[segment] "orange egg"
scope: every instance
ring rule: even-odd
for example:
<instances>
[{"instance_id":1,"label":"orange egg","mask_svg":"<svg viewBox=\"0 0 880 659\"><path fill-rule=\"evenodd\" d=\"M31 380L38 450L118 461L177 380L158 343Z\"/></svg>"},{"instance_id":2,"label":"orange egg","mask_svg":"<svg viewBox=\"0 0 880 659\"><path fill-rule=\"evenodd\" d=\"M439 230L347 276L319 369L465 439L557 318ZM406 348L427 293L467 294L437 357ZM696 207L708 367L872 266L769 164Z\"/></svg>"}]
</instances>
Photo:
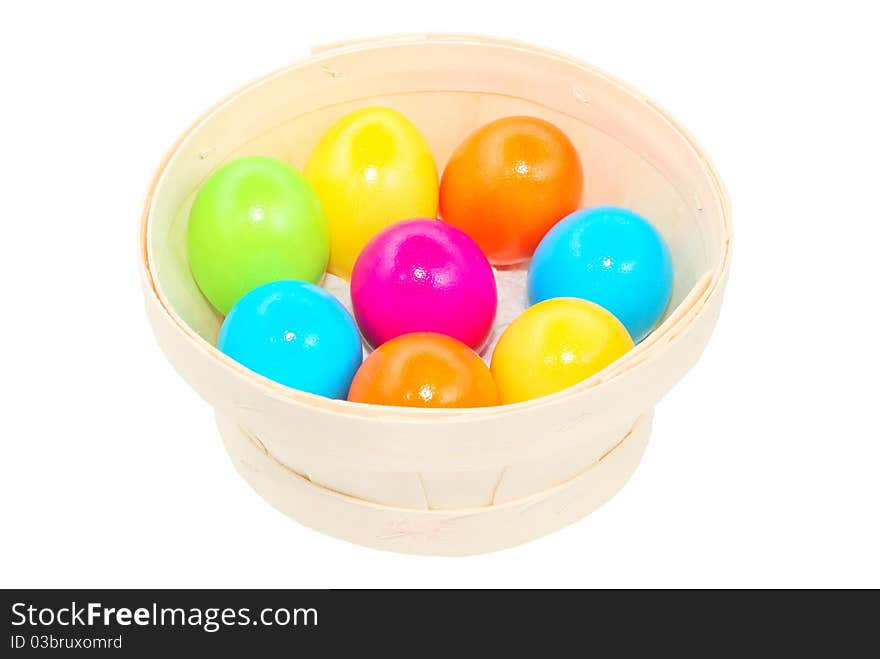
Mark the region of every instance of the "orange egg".
<instances>
[{"instance_id":1,"label":"orange egg","mask_svg":"<svg viewBox=\"0 0 880 659\"><path fill-rule=\"evenodd\" d=\"M348 396L349 401L386 405L433 408L483 407L499 404L498 391L488 367L479 356L464 343L445 335L427 332L404 334L385 342L366 359L354 377Z\"/></svg>"},{"instance_id":2,"label":"orange egg","mask_svg":"<svg viewBox=\"0 0 880 659\"><path fill-rule=\"evenodd\" d=\"M549 122L532 117L519 116L499 119L480 128L466 139L453 154L442 175L439 204L441 219L462 229L476 241L494 266L513 264L529 258L542 238L553 225L579 207L583 188L583 172L578 153L569 138L558 128Z\"/></svg>"}]
</instances>

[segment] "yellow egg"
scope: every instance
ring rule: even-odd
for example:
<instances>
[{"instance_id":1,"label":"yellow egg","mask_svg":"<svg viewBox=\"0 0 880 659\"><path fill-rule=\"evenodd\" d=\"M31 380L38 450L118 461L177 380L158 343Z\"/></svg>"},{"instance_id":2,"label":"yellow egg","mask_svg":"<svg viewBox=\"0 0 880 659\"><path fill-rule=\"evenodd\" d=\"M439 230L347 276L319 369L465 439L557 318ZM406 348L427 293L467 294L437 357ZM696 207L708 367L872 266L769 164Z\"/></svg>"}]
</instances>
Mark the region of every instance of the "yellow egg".
<instances>
[{"instance_id":1,"label":"yellow egg","mask_svg":"<svg viewBox=\"0 0 880 659\"><path fill-rule=\"evenodd\" d=\"M417 217L436 218L438 203L438 174L428 143L415 126L399 112L384 107L369 107L348 114L331 127L322 137L308 159L304 174L320 198L330 228L330 257L328 269L333 274L349 279L357 256L369 240L382 229L396 221Z\"/></svg>"},{"instance_id":2,"label":"yellow egg","mask_svg":"<svg viewBox=\"0 0 880 659\"><path fill-rule=\"evenodd\" d=\"M624 325L612 314L601 306L585 300L572 298L554 298L539 303L529 308L513 321L500 338L492 355L491 368L503 404L519 402L550 394L571 386L596 373L631 349L634 344Z\"/></svg>"}]
</instances>

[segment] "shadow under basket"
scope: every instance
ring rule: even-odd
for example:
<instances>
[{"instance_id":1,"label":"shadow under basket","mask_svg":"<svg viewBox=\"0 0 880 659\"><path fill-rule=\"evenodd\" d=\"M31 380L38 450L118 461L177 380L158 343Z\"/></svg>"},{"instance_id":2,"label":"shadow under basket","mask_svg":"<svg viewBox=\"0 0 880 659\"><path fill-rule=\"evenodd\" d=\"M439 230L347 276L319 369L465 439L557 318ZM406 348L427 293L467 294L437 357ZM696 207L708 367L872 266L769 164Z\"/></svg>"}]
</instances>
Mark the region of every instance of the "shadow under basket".
<instances>
[{"instance_id":1,"label":"shadow under basket","mask_svg":"<svg viewBox=\"0 0 880 659\"><path fill-rule=\"evenodd\" d=\"M311 528L366 546L407 553L461 555L493 551L535 539L583 517L613 496L626 483L642 456L650 432L653 406L700 357L718 317L730 259L730 212L722 184L704 154L677 123L639 92L599 71L563 55L517 43L470 36L418 35L384 38L320 49L307 59L243 88L208 112L175 145L160 168L148 196L143 219L140 256L148 316L162 350L186 381L215 408L220 432L237 471L273 506ZM225 162L244 155L272 155L300 169L323 131L347 112L369 105L388 106L404 113L427 137L441 172L453 149L476 127L509 114L543 117L563 129L580 152L585 172L584 206L614 203L649 217L666 238L673 256L675 275L672 300L659 327L625 356L592 378L553 395L522 403L491 408L436 410L373 406L326 399L288 388L254 374L213 347L222 318L211 308L194 283L186 259L186 223L194 195L205 178Z\"/></svg>"}]
</instances>

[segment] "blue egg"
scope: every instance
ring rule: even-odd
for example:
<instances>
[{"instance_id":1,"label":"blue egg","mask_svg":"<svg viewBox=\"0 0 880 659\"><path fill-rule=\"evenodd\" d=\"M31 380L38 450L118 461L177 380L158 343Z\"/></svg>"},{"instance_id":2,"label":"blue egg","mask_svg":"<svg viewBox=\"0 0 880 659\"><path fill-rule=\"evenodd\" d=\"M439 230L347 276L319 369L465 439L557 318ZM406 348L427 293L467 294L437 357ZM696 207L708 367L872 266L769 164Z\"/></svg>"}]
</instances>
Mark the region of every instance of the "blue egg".
<instances>
[{"instance_id":1,"label":"blue egg","mask_svg":"<svg viewBox=\"0 0 880 659\"><path fill-rule=\"evenodd\" d=\"M530 305L555 297L577 297L597 303L613 313L625 326L635 342L641 341L657 324L670 300L673 282L673 270L670 252L662 236L652 224L634 212L613 205L578 210L557 223L543 238L533 255L528 274L528 294Z\"/></svg>"},{"instance_id":2,"label":"blue egg","mask_svg":"<svg viewBox=\"0 0 880 659\"><path fill-rule=\"evenodd\" d=\"M345 399L352 380L362 361L361 339L353 318L339 301L323 289L308 282L285 280L265 284L247 293L232 307L220 330L217 347L225 354L261 375L296 389L332 398Z\"/></svg>"}]
</instances>

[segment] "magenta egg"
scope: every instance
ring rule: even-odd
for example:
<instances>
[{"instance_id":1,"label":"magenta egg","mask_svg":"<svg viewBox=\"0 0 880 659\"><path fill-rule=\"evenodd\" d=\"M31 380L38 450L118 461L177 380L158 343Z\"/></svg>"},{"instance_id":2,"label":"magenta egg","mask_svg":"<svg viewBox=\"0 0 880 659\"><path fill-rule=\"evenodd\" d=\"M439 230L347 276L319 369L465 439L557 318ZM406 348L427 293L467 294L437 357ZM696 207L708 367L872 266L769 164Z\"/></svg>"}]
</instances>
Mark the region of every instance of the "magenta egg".
<instances>
[{"instance_id":1,"label":"magenta egg","mask_svg":"<svg viewBox=\"0 0 880 659\"><path fill-rule=\"evenodd\" d=\"M376 347L393 338L407 333L426 331L449 335L476 349L480 348L490 333L497 306L497 292L493 271L486 257L475 242L461 230L436 219L410 219L393 224L374 236L367 244L356 260L351 278L351 295L355 317L364 336L371 346Z\"/></svg>"}]
</instances>

